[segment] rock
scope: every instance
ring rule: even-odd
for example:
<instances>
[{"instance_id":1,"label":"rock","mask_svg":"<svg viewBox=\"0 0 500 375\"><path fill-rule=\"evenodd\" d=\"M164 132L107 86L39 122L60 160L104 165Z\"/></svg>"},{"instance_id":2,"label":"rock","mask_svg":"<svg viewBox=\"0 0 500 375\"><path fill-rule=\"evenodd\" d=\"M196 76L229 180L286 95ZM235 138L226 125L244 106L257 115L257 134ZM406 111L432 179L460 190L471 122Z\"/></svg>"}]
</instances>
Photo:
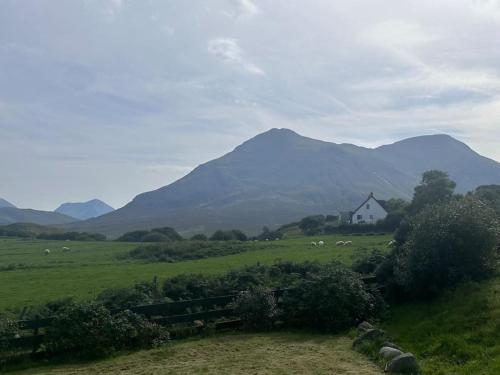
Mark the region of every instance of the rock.
<instances>
[{"instance_id":1,"label":"rock","mask_svg":"<svg viewBox=\"0 0 500 375\"><path fill-rule=\"evenodd\" d=\"M409 353L404 353L394 358L389 362L385 365L385 371L391 373L418 374L419 372L418 362L417 361L413 354Z\"/></svg>"},{"instance_id":2,"label":"rock","mask_svg":"<svg viewBox=\"0 0 500 375\"><path fill-rule=\"evenodd\" d=\"M364 321L358 325L357 330L358 328L358 333L363 333L371 329L372 329L376 328L368 322L366 321Z\"/></svg>"},{"instance_id":3,"label":"rock","mask_svg":"<svg viewBox=\"0 0 500 375\"><path fill-rule=\"evenodd\" d=\"M363 343L367 341L372 341L385 336L385 332L383 330L377 329L370 329L362 333L354 340L353 344L353 348L355 348Z\"/></svg>"},{"instance_id":4,"label":"rock","mask_svg":"<svg viewBox=\"0 0 500 375\"><path fill-rule=\"evenodd\" d=\"M382 346L384 347L388 347L400 350L401 352L401 348L395 344L391 342L387 341L385 342L384 342Z\"/></svg>"},{"instance_id":5,"label":"rock","mask_svg":"<svg viewBox=\"0 0 500 375\"><path fill-rule=\"evenodd\" d=\"M401 350L394 348L386 346L384 346L380 349L379 354L380 356L387 360L391 360L396 357L402 354L403 354Z\"/></svg>"}]
</instances>

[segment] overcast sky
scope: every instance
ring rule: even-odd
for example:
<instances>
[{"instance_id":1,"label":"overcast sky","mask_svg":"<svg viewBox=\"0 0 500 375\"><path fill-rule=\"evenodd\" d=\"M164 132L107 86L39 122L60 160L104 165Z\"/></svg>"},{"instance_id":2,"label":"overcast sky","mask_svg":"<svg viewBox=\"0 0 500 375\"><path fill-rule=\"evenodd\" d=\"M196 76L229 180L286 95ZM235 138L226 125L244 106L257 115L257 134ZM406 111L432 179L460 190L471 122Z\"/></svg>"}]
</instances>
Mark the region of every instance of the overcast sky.
<instances>
[{"instance_id":1,"label":"overcast sky","mask_svg":"<svg viewBox=\"0 0 500 375\"><path fill-rule=\"evenodd\" d=\"M241 142L272 127L286 127L308 136L338 143L348 142L371 147L420 134L449 133L489 158L500 160L500 0L365 0L71 0L0 0L0 196L21 207L53 210L62 202L99 198L118 208L138 194L171 183L199 164L230 151Z\"/></svg>"}]
</instances>

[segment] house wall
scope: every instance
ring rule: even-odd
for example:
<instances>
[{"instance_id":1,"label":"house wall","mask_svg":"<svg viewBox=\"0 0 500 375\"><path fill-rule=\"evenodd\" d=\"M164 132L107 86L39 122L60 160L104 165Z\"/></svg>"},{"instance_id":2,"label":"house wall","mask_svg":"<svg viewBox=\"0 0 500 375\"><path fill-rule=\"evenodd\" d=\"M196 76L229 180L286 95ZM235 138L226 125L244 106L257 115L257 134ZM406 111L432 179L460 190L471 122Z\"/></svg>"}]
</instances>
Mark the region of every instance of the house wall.
<instances>
[{"instance_id":1,"label":"house wall","mask_svg":"<svg viewBox=\"0 0 500 375\"><path fill-rule=\"evenodd\" d=\"M383 208L372 196L368 201L364 203L362 207L361 207L353 214L352 219L352 224L357 224L361 222L372 224L376 223L379 220L383 219L387 216L387 212ZM358 215L361 215L361 218L358 218Z\"/></svg>"}]
</instances>

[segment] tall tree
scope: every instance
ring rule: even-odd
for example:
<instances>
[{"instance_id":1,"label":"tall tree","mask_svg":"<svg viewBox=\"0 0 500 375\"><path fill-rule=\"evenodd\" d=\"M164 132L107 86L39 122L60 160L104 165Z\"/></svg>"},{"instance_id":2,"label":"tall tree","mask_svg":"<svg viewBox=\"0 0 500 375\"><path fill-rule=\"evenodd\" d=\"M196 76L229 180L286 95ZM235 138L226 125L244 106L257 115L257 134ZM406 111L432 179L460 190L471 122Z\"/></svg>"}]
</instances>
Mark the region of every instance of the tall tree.
<instances>
[{"instance_id":1,"label":"tall tree","mask_svg":"<svg viewBox=\"0 0 500 375\"><path fill-rule=\"evenodd\" d=\"M453 195L454 190L456 186L456 183L450 179L447 173L439 170L430 170L423 173L421 184L415 187L413 199L409 208L411 213L415 214L428 205L446 201L450 199Z\"/></svg>"}]
</instances>

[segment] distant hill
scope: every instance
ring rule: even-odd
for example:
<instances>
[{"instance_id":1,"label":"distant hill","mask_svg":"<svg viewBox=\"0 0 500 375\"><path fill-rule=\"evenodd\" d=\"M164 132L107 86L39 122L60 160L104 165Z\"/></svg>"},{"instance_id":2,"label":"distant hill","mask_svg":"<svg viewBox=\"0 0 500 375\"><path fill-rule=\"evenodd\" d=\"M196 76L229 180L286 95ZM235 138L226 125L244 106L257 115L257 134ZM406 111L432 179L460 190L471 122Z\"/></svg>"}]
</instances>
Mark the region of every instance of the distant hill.
<instances>
[{"instance_id":1,"label":"distant hill","mask_svg":"<svg viewBox=\"0 0 500 375\"><path fill-rule=\"evenodd\" d=\"M104 202L98 199L94 199L86 202L74 203L65 203L59 206L54 212L57 212L63 214L82 220L93 218L97 217L110 212L114 211L114 208L110 206Z\"/></svg>"},{"instance_id":2,"label":"distant hill","mask_svg":"<svg viewBox=\"0 0 500 375\"><path fill-rule=\"evenodd\" d=\"M0 199L0 208L9 207L15 207L15 206L6 200L1 198Z\"/></svg>"},{"instance_id":3,"label":"distant hill","mask_svg":"<svg viewBox=\"0 0 500 375\"><path fill-rule=\"evenodd\" d=\"M77 219L59 213L29 209L21 209L13 207L4 207L0 209L0 225L4 225L16 223L30 223L42 225L46 225L65 224L77 221Z\"/></svg>"},{"instance_id":4,"label":"distant hill","mask_svg":"<svg viewBox=\"0 0 500 375\"><path fill-rule=\"evenodd\" d=\"M245 142L226 155L199 166L186 176L167 186L137 196L123 208L97 218L69 225L76 230L95 231L115 235L131 230L167 226L173 227L186 234L197 232L211 232L216 229L238 228L254 234L265 225L274 228L312 214L331 213L353 209L372 191L379 200L394 197L410 199L415 185L420 181L422 172L431 169L441 169L448 172L451 178L457 182L457 191L464 192L480 185L500 183L500 164L478 154L461 142L447 135L431 135L412 138L373 149L347 144L336 144L304 137L288 129L272 129Z\"/></svg>"}]
</instances>

